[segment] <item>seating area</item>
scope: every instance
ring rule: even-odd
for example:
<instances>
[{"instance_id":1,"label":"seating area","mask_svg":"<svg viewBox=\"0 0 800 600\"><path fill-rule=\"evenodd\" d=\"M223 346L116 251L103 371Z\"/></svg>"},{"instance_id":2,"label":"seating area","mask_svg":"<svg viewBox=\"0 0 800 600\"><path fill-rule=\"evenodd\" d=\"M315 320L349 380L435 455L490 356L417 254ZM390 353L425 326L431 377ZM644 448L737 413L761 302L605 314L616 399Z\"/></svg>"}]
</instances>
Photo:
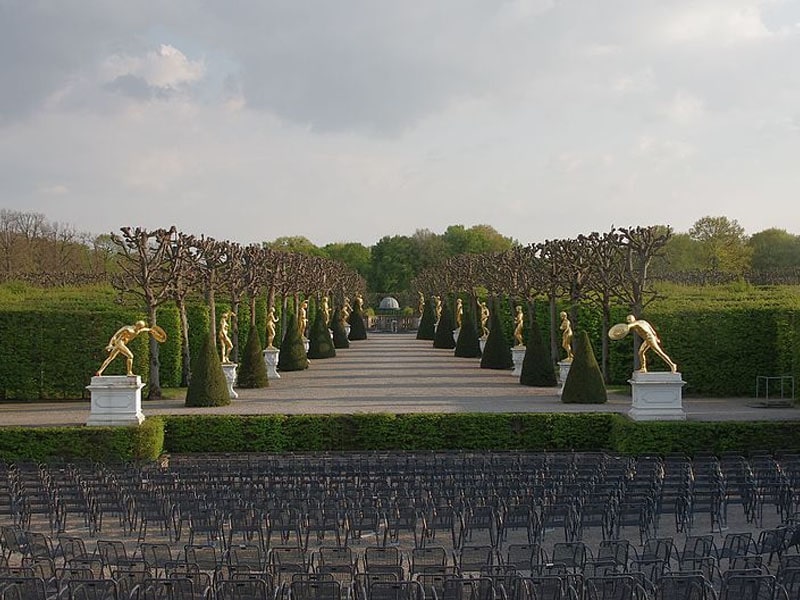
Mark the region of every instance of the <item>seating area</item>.
<instances>
[{"instance_id":1,"label":"seating area","mask_svg":"<svg viewBox=\"0 0 800 600\"><path fill-rule=\"evenodd\" d=\"M800 455L785 453L751 455L632 457L593 453L504 452L273 454L171 456L158 464L0 464L0 600L71 599L144 599L401 600L569 600L766 599L797 600L800 590Z\"/></svg>"}]
</instances>

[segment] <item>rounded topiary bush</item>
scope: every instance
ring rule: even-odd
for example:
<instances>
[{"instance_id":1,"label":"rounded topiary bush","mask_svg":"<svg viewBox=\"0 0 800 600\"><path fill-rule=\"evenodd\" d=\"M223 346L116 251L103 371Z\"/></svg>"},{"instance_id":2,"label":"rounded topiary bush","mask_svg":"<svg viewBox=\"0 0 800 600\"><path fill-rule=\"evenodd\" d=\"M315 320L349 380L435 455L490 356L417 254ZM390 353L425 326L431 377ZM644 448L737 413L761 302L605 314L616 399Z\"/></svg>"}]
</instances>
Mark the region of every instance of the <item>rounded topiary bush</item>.
<instances>
[{"instance_id":1,"label":"rounded topiary bush","mask_svg":"<svg viewBox=\"0 0 800 600\"><path fill-rule=\"evenodd\" d=\"M331 324L333 344L335 349L344 349L349 348L349 341L341 317L341 307L337 307L334 312L332 317Z\"/></svg>"},{"instance_id":2,"label":"rounded topiary bush","mask_svg":"<svg viewBox=\"0 0 800 600\"><path fill-rule=\"evenodd\" d=\"M560 399L565 403L597 404L607 402L607 393L601 371L595 357L588 335L585 331L579 331L573 340L574 348L574 357Z\"/></svg>"},{"instance_id":3,"label":"rounded topiary bush","mask_svg":"<svg viewBox=\"0 0 800 600\"><path fill-rule=\"evenodd\" d=\"M535 316L535 312L530 311L530 325L520 378L521 385L544 387L552 387L557 385L557 379L549 352L543 341Z\"/></svg>"},{"instance_id":4,"label":"rounded topiary bush","mask_svg":"<svg viewBox=\"0 0 800 600\"><path fill-rule=\"evenodd\" d=\"M230 395L227 383L211 333L207 332L200 351L194 358L191 371L192 375L187 391L185 405L191 407L223 406L230 404Z\"/></svg>"},{"instance_id":5,"label":"rounded topiary bush","mask_svg":"<svg viewBox=\"0 0 800 600\"><path fill-rule=\"evenodd\" d=\"M494 302L491 310L490 321L490 331L488 336L486 342L481 360L481 368L504 370L513 368L513 359L510 345L507 340L503 331L498 309L497 302Z\"/></svg>"},{"instance_id":6,"label":"rounded topiary bush","mask_svg":"<svg viewBox=\"0 0 800 600\"><path fill-rule=\"evenodd\" d=\"M429 297L424 306L423 311L417 333L416 339L433 341L435 338L435 317L432 300Z\"/></svg>"},{"instance_id":7,"label":"rounded topiary bush","mask_svg":"<svg viewBox=\"0 0 800 600\"><path fill-rule=\"evenodd\" d=\"M445 298L442 303L442 310L438 325L437 324L435 335L433 342L433 347L440 349L455 349L456 343L453 334L454 325L452 312L450 306L450 302Z\"/></svg>"},{"instance_id":8,"label":"rounded topiary bush","mask_svg":"<svg viewBox=\"0 0 800 600\"><path fill-rule=\"evenodd\" d=\"M309 348L307 357L311 359L321 359L336 357L336 352L333 341L322 312L318 310L310 331Z\"/></svg>"},{"instance_id":9,"label":"rounded topiary bush","mask_svg":"<svg viewBox=\"0 0 800 600\"><path fill-rule=\"evenodd\" d=\"M308 368L308 360L302 338L298 329L297 317L290 311L287 316L286 329L280 348L279 358L277 367L279 371L294 371L303 370Z\"/></svg>"},{"instance_id":10,"label":"rounded topiary bush","mask_svg":"<svg viewBox=\"0 0 800 600\"><path fill-rule=\"evenodd\" d=\"M458 339L457 340L454 354L456 357L471 358L477 358L481 357L480 342L477 329L476 322L473 316L474 310L474 302L470 302L465 307Z\"/></svg>"},{"instance_id":11,"label":"rounded topiary bush","mask_svg":"<svg viewBox=\"0 0 800 600\"><path fill-rule=\"evenodd\" d=\"M269 385L266 365L263 357L260 339L255 327L250 327L247 340L237 374L237 386L243 388L261 388Z\"/></svg>"}]
</instances>

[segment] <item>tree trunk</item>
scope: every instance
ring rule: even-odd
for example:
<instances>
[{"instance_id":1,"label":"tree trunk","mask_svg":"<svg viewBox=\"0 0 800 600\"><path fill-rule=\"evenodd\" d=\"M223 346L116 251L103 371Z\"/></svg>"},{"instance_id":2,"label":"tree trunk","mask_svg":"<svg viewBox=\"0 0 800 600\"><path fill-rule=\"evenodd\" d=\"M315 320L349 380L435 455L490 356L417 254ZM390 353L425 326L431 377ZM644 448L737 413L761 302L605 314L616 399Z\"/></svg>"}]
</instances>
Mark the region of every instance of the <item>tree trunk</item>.
<instances>
[{"instance_id":1,"label":"tree trunk","mask_svg":"<svg viewBox=\"0 0 800 600\"><path fill-rule=\"evenodd\" d=\"M236 316L230 320L232 320L230 329L232 346L231 351L231 361L238 364L239 337L238 316L240 301L237 297L232 303L231 312Z\"/></svg>"},{"instance_id":2,"label":"tree trunk","mask_svg":"<svg viewBox=\"0 0 800 600\"><path fill-rule=\"evenodd\" d=\"M602 305L601 360L601 368L604 381L606 384L610 383L609 350L609 344L608 331L610 328L610 322L611 318L610 313L610 298L604 298Z\"/></svg>"},{"instance_id":3,"label":"tree trunk","mask_svg":"<svg viewBox=\"0 0 800 600\"><path fill-rule=\"evenodd\" d=\"M149 384L148 399L153 400L162 398L162 394L159 369L160 365L159 354L159 343L152 335L148 335L149 341ZM148 307L150 327L157 325L157 308L154 304Z\"/></svg>"},{"instance_id":4,"label":"tree trunk","mask_svg":"<svg viewBox=\"0 0 800 600\"><path fill-rule=\"evenodd\" d=\"M175 302L178 306L180 317L182 333L182 366L183 364L181 383L181 387L187 387L191 378L191 353L189 345L189 339L188 320L185 301L183 298Z\"/></svg>"},{"instance_id":5,"label":"tree trunk","mask_svg":"<svg viewBox=\"0 0 800 600\"><path fill-rule=\"evenodd\" d=\"M549 297L550 325L550 341L551 359L554 365L558 363L559 359L559 346L560 336L558 332L556 299L555 295L551 293Z\"/></svg>"}]
</instances>

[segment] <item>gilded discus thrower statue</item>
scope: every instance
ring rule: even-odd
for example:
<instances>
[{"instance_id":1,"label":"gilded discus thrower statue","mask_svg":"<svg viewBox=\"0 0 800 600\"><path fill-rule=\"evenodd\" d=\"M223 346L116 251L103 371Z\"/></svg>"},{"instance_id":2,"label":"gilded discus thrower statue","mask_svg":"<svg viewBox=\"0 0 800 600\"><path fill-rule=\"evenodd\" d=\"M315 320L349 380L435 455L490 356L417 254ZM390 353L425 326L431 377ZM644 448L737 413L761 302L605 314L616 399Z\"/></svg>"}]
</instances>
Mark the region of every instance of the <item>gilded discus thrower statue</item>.
<instances>
[{"instance_id":1,"label":"gilded discus thrower statue","mask_svg":"<svg viewBox=\"0 0 800 600\"><path fill-rule=\"evenodd\" d=\"M221 314L218 337L220 343L222 364L231 364L230 355L233 345L229 334L230 328L230 321L236 318L236 314L230 311L226 311Z\"/></svg>"},{"instance_id":2,"label":"gilded discus thrower statue","mask_svg":"<svg viewBox=\"0 0 800 600\"><path fill-rule=\"evenodd\" d=\"M652 349L658 356L662 358L669 367L672 373L677 373L677 366L666 353L662 348L660 339L652 325L647 321L642 319L638 319L633 315L626 316L626 323L622 323L615 325L610 329L608 334L611 339L618 340L624 338L629 331L633 331L639 335L642 340L638 352L639 363L640 367L638 371L643 372L647 372L646 352Z\"/></svg>"},{"instance_id":3,"label":"gilded discus thrower statue","mask_svg":"<svg viewBox=\"0 0 800 600\"><path fill-rule=\"evenodd\" d=\"M522 306L518 305L516 307L514 337L515 345L519 347L523 345L524 316L523 310Z\"/></svg>"},{"instance_id":4,"label":"gilded discus thrower statue","mask_svg":"<svg viewBox=\"0 0 800 600\"><path fill-rule=\"evenodd\" d=\"M573 332L570 321L566 312L562 311L560 315L561 320L560 329L562 332L562 348L566 351L567 355L564 362L571 362L574 357L571 342L572 344Z\"/></svg>"},{"instance_id":5,"label":"gilded discus thrower statue","mask_svg":"<svg viewBox=\"0 0 800 600\"><path fill-rule=\"evenodd\" d=\"M101 376L104 371L111 362L120 354L126 358L126 364L127 376L135 376L132 370L134 355L126 345L142 333L149 333L160 343L166 341L166 334L162 328L156 325L152 327L148 327L145 321L141 320L134 324L121 327L110 339L108 344L105 349L109 354L96 373L96 376Z\"/></svg>"}]
</instances>

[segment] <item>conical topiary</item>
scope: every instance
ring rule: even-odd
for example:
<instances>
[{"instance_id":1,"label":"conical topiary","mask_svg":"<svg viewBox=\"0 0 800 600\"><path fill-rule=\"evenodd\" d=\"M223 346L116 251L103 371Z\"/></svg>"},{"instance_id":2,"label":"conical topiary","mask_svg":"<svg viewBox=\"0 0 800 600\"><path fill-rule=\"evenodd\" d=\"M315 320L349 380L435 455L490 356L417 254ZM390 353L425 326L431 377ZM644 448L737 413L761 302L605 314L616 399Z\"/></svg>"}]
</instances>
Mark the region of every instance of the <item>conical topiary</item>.
<instances>
[{"instance_id":1,"label":"conical topiary","mask_svg":"<svg viewBox=\"0 0 800 600\"><path fill-rule=\"evenodd\" d=\"M601 371L595 357L588 335L585 331L580 331L573 340L574 346L574 357L560 397L563 403L597 404L607 402L607 393Z\"/></svg>"},{"instance_id":2,"label":"conical topiary","mask_svg":"<svg viewBox=\"0 0 800 600\"><path fill-rule=\"evenodd\" d=\"M417 333L416 339L423 340L429 340L431 341L435 339L435 317L432 300L429 297L424 306L423 311Z\"/></svg>"},{"instance_id":3,"label":"conical topiary","mask_svg":"<svg viewBox=\"0 0 800 600\"><path fill-rule=\"evenodd\" d=\"M455 357L472 358L477 358L481 357L480 342L477 329L476 322L473 316L475 306L474 302L470 302L465 308L461 326L454 353Z\"/></svg>"},{"instance_id":4,"label":"conical topiary","mask_svg":"<svg viewBox=\"0 0 800 600\"><path fill-rule=\"evenodd\" d=\"M260 339L256 328L251 326L239 366L237 376L237 385L241 388L260 388L269 386L266 364L263 357Z\"/></svg>"},{"instance_id":5,"label":"conical topiary","mask_svg":"<svg viewBox=\"0 0 800 600\"><path fill-rule=\"evenodd\" d=\"M194 357L192 367L192 374L186 394L185 405L189 407L204 407L229 405L231 401L227 383L212 335L209 331L205 337L203 344L199 353Z\"/></svg>"},{"instance_id":6,"label":"conical topiary","mask_svg":"<svg viewBox=\"0 0 800 600\"><path fill-rule=\"evenodd\" d=\"M550 358L549 352L544 343L536 319L535 312L531 312L530 324L525 354L520 377L520 381L522 385L542 387L552 387L557 385L557 379L553 365Z\"/></svg>"},{"instance_id":7,"label":"conical topiary","mask_svg":"<svg viewBox=\"0 0 800 600\"><path fill-rule=\"evenodd\" d=\"M349 316L348 322L350 326L349 341L367 340L367 334L362 311L358 307L354 308Z\"/></svg>"},{"instance_id":8,"label":"conical topiary","mask_svg":"<svg viewBox=\"0 0 800 600\"><path fill-rule=\"evenodd\" d=\"M336 352L331 335L324 318L323 312L318 310L309 334L309 349L307 357L311 359L321 359L336 357Z\"/></svg>"},{"instance_id":9,"label":"conical topiary","mask_svg":"<svg viewBox=\"0 0 800 600\"><path fill-rule=\"evenodd\" d=\"M442 310L438 325L437 324L435 335L433 342L433 347L441 349L455 349L456 343L453 334L454 324L452 312L450 308L450 302L445 298L442 302Z\"/></svg>"},{"instance_id":10,"label":"conical topiary","mask_svg":"<svg viewBox=\"0 0 800 600\"><path fill-rule=\"evenodd\" d=\"M333 333L333 344L335 349L344 349L349 348L349 342L345 328L341 319L341 308L337 307L334 311L330 325Z\"/></svg>"},{"instance_id":11,"label":"conical topiary","mask_svg":"<svg viewBox=\"0 0 800 600\"><path fill-rule=\"evenodd\" d=\"M510 345L506 338L502 328L502 324L499 315L499 310L498 303L495 301L492 306L490 318L490 332L486 341L481 361L481 368L496 369L502 370L513 368L513 359Z\"/></svg>"},{"instance_id":12,"label":"conical topiary","mask_svg":"<svg viewBox=\"0 0 800 600\"><path fill-rule=\"evenodd\" d=\"M304 344L298 329L297 317L290 311L287 317L286 330L280 348L279 358L277 368L281 371L294 371L303 370L308 368L308 359L306 353Z\"/></svg>"}]
</instances>

